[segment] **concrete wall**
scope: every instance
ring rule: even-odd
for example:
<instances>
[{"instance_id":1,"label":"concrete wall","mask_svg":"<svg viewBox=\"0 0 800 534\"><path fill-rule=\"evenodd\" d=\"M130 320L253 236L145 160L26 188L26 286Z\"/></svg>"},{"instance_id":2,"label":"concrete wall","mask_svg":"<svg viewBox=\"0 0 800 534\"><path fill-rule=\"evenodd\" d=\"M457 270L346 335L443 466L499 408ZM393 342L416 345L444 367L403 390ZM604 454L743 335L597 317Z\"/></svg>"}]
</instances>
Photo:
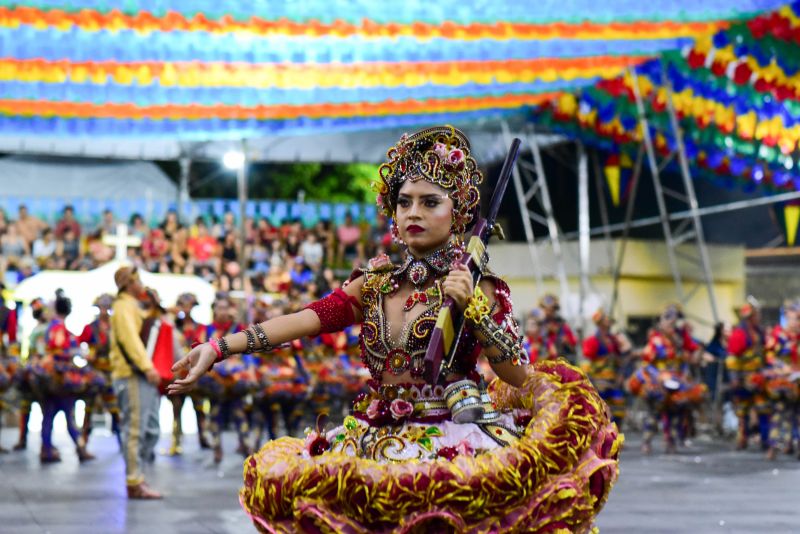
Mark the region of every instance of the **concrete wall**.
<instances>
[{"instance_id":1,"label":"concrete wall","mask_svg":"<svg viewBox=\"0 0 800 534\"><path fill-rule=\"evenodd\" d=\"M623 326L629 317L657 316L666 304L678 301L664 243L648 241L628 241L620 277L617 319ZM526 244L501 242L490 245L490 267L507 280L512 289L515 305L521 314L535 306L540 296L548 291L560 295L560 287L556 275L556 261L550 244L536 244L536 252L544 281L542 288L537 287L529 249ZM714 290L721 319L729 324L736 319L732 309L745 298L745 260L743 247L711 245L709 251L714 281ZM609 306L613 289L613 261L609 257L610 247L617 254L621 241L593 240L590 249L590 289L585 308L585 316L589 317L600 305ZM694 324L698 336L704 338L710 336L713 317L705 286L697 286L701 279L701 271L686 260L681 260L678 264L684 278L684 292L690 294L697 287L685 309ZM577 323L579 310L579 269L577 243L571 242L563 245L563 255L569 284L570 294L566 303L562 302L562 309L572 323ZM687 246L680 251L690 255L694 253L693 247Z\"/></svg>"}]
</instances>

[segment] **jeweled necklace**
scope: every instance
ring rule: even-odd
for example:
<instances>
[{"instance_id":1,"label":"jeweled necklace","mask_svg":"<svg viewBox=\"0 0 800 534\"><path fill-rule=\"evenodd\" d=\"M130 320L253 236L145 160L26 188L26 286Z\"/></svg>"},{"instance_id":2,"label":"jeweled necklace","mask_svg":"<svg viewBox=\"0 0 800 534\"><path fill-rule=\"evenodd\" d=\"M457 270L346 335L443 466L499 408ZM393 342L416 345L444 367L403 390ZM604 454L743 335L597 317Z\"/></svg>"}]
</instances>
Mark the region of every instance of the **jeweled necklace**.
<instances>
[{"instance_id":1,"label":"jeweled necklace","mask_svg":"<svg viewBox=\"0 0 800 534\"><path fill-rule=\"evenodd\" d=\"M399 286L404 277L414 286L414 290L404 304L403 310L408 313L418 302L427 305L431 300L440 297L440 289L436 284L426 289L423 289L433 273L440 275L447 274L453 261L463 253L462 249L449 242L444 246L421 258L416 258L409 253L403 265L393 274L394 288Z\"/></svg>"}]
</instances>

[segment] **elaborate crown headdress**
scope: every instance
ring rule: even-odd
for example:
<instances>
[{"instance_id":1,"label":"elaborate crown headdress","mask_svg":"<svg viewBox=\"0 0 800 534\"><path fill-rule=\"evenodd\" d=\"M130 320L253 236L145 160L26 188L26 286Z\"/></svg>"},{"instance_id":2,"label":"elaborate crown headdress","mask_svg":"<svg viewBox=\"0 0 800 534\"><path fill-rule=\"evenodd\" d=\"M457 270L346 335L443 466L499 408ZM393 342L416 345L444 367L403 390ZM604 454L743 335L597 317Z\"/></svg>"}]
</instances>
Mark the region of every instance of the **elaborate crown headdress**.
<instances>
[{"instance_id":1,"label":"elaborate crown headdress","mask_svg":"<svg viewBox=\"0 0 800 534\"><path fill-rule=\"evenodd\" d=\"M380 180L375 183L375 189L378 194L377 203L387 217L394 218L396 213L397 198L401 187L406 180L415 181L424 180L446 189L454 204L452 232L458 235L463 235L475 217L480 199L478 187L483 178L476 161L470 154L470 144L464 133L451 126L438 126L419 131L411 135L403 134L398 143L387 151L388 161L380 166L379 171Z\"/></svg>"}]
</instances>

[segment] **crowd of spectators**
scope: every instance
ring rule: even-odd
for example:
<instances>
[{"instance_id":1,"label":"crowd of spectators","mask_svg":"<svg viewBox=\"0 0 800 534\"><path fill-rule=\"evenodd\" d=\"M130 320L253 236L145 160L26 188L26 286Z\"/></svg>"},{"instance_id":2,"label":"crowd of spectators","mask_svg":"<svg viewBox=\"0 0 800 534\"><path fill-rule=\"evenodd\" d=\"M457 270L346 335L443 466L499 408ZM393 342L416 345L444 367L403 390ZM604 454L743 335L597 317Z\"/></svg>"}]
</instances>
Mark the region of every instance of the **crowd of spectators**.
<instances>
[{"instance_id":1,"label":"crowd of spectators","mask_svg":"<svg viewBox=\"0 0 800 534\"><path fill-rule=\"evenodd\" d=\"M336 225L323 220L308 229L299 221L287 220L276 226L266 219L246 218L245 223L245 244L241 247L240 230L233 213L227 212L220 221L213 216L198 217L188 225L180 221L175 211L168 211L160 224L149 226L141 215L133 214L128 221L119 221L113 212L105 209L98 223L89 228L80 223L72 206L66 206L55 224L50 226L29 212L22 204L13 220L0 209L0 273L12 285L40 271L49 269L78 270L93 269L115 258L115 247L106 237L115 235L120 222L126 223L128 235L138 241L137 245L128 245L128 260L151 272L193 274L202 277L221 291L238 290L284 294L289 297L317 298L338 286L340 277L378 253L396 254L386 220L356 222L349 213L341 224Z\"/></svg>"}]
</instances>

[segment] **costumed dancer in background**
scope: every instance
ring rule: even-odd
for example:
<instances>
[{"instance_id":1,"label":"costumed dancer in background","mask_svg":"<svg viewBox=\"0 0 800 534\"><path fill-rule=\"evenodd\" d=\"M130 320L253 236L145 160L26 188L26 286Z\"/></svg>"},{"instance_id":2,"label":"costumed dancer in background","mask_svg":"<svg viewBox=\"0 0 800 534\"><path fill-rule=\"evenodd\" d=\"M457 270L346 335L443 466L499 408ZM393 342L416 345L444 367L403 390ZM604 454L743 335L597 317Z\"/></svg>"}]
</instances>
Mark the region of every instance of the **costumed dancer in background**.
<instances>
[{"instance_id":1,"label":"costumed dancer in background","mask_svg":"<svg viewBox=\"0 0 800 534\"><path fill-rule=\"evenodd\" d=\"M5 345L5 354L0 354L0 435L2 431L2 424L4 417L4 413L9 407L5 399L5 395L14 384L19 365L19 343ZM6 454L8 450L0 446L0 454Z\"/></svg>"},{"instance_id":2,"label":"costumed dancer in background","mask_svg":"<svg viewBox=\"0 0 800 534\"><path fill-rule=\"evenodd\" d=\"M16 309L13 309L6 306L5 297L6 299L6 289L4 284L0 281L0 357L5 356L9 347L17 343L18 318Z\"/></svg>"},{"instance_id":3,"label":"costumed dancer in background","mask_svg":"<svg viewBox=\"0 0 800 534\"><path fill-rule=\"evenodd\" d=\"M602 398L609 406L615 422L620 430L626 414L626 398L624 390L624 377L623 372L625 360L630 356L632 347L630 342L624 335L612 333L611 328L613 321L601 307L593 314L592 319L596 326L596 332L591 337L587 337L583 343L583 355L588 361L587 374Z\"/></svg>"},{"instance_id":4,"label":"costumed dancer in background","mask_svg":"<svg viewBox=\"0 0 800 534\"><path fill-rule=\"evenodd\" d=\"M147 356L160 376L159 394L166 394L166 385L173 380L171 368L175 361L175 357L182 349L181 341L173 325L167 316L167 312L161 304L161 300L156 290L151 288L145 288L142 304L145 311L145 316L140 334L142 341L146 348ZM174 437L175 422L173 419L173 439ZM174 455L177 451L170 450L169 454ZM180 413L177 418L180 420Z\"/></svg>"},{"instance_id":5,"label":"costumed dancer in background","mask_svg":"<svg viewBox=\"0 0 800 534\"><path fill-rule=\"evenodd\" d=\"M560 357L566 358L570 363L574 364L576 356L577 339L570 327L560 314L560 303L557 296L550 294L546 294L541 299L539 305L543 313L545 347L548 359L554 360Z\"/></svg>"},{"instance_id":6,"label":"costumed dancer in background","mask_svg":"<svg viewBox=\"0 0 800 534\"><path fill-rule=\"evenodd\" d=\"M2 428L3 412L6 407L1 395L11 387L18 363L13 363L12 360L19 357L19 348L17 342L17 314L16 309L8 308L5 303L5 288L4 284L0 283L0 429ZM0 453L8 452L0 446ZM16 352L16 356L12 353Z\"/></svg>"},{"instance_id":7,"label":"costumed dancer in background","mask_svg":"<svg viewBox=\"0 0 800 534\"><path fill-rule=\"evenodd\" d=\"M312 372L314 376L315 390L314 394L316 414L325 413L335 421L341 420L345 414L345 394L346 374L351 367L347 354L347 347L348 337L345 331L331 333L324 333L319 336L318 355Z\"/></svg>"},{"instance_id":8,"label":"costumed dancer in background","mask_svg":"<svg viewBox=\"0 0 800 534\"><path fill-rule=\"evenodd\" d=\"M3 413L7 407L3 398L5 394L12 385L12 380L13 372L9 363L6 358L7 357L0 356L0 438L2 435L2 420L4 416ZM4 454L8 452L8 450L0 446L0 454Z\"/></svg>"},{"instance_id":9,"label":"costumed dancer in background","mask_svg":"<svg viewBox=\"0 0 800 534\"><path fill-rule=\"evenodd\" d=\"M767 366L765 350L766 337L760 322L759 304L751 298L737 310L740 322L732 331L728 341L728 355L726 363L730 378L734 405L739 422L736 447L739 451L747 448L750 434L750 418L753 413L757 417L761 446L764 451L769 450L769 433L770 403L766 392L764 372Z\"/></svg>"},{"instance_id":10,"label":"costumed dancer in background","mask_svg":"<svg viewBox=\"0 0 800 534\"><path fill-rule=\"evenodd\" d=\"M549 359L547 352L547 344L544 338L544 314L541 309L535 308L526 316L524 324L524 330L523 347L527 354L531 363L534 363L540 359L544 360ZM556 359L558 355L556 352Z\"/></svg>"},{"instance_id":11,"label":"costumed dancer in background","mask_svg":"<svg viewBox=\"0 0 800 534\"><path fill-rule=\"evenodd\" d=\"M19 361L15 375L15 383L20 395L19 408L19 438L14 447L15 451L27 449L28 425L33 402L38 402L41 408L44 396L33 371L40 363L46 352L46 335L50 319L50 312L42 298L35 298L30 304L33 317L37 323L32 330L29 337L29 344L28 357L24 364ZM57 454L57 450L54 446L53 451Z\"/></svg>"},{"instance_id":12,"label":"costumed dancer in background","mask_svg":"<svg viewBox=\"0 0 800 534\"><path fill-rule=\"evenodd\" d=\"M173 407L173 420L172 439L169 454L173 455L182 454L182 440L183 432L181 420L181 412L186 399L190 399L195 413L197 424L199 445L201 449L209 449L210 445L206 436L207 426L207 419L204 407L205 397L196 390L188 395L177 395L169 397ZM207 331L206 326L195 321L191 313L198 303L196 296L190 293L184 293L177 298L176 305L175 323L182 340L182 350L175 355L179 357L184 354L197 344L207 342Z\"/></svg>"},{"instance_id":13,"label":"costumed dancer in background","mask_svg":"<svg viewBox=\"0 0 800 534\"><path fill-rule=\"evenodd\" d=\"M793 439L798 427L800 412L800 383L800 355L798 351L800 342L800 301L794 300L785 302L782 309L785 325L777 324L768 336L766 344L767 362L769 367L766 372L766 388L771 404L770 445L767 455L770 460L776 459L779 451L790 454L794 451Z\"/></svg>"},{"instance_id":14,"label":"costumed dancer in background","mask_svg":"<svg viewBox=\"0 0 800 534\"><path fill-rule=\"evenodd\" d=\"M230 422L235 426L238 439L237 452L245 456L251 454L250 435L250 423L246 407L247 397L257 390L257 380L255 370L245 362L244 354L226 361L209 372L209 377L215 384L210 400L209 426L215 463L220 463L223 457L222 434ZM208 339L217 339L243 330L244 326L234 321L236 311L234 305L227 296L219 295L213 306L213 322L207 328Z\"/></svg>"},{"instance_id":15,"label":"costumed dancer in background","mask_svg":"<svg viewBox=\"0 0 800 534\"><path fill-rule=\"evenodd\" d=\"M265 429L270 440L279 438L277 428L279 417L283 424L287 436L296 436L305 410L309 408L309 416L313 413L314 406L308 400L315 380L301 355L306 351L300 340L295 340L260 358L258 373L260 384L260 394L256 397L257 410L260 415L261 423L257 438L257 444L261 442L263 431Z\"/></svg>"},{"instance_id":16,"label":"costumed dancer in background","mask_svg":"<svg viewBox=\"0 0 800 534\"><path fill-rule=\"evenodd\" d=\"M144 288L135 267L124 266L115 271L114 280L119 292L112 307L111 326L111 350L110 355L114 388L121 410L121 426L126 472L126 491L129 499L159 499L163 496L146 484L142 466L154 457L154 452L160 433L159 415L160 395L158 387L162 379L148 356L147 350L140 336L145 316L138 300L143 297Z\"/></svg>"},{"instance_id":17,"label":"costumed dancer in background","mask_svg":"<svg viewBox=\"0 0 800 534\"><path fill-rule=\"evenodd\" d=\"M102 294L94 301L94 305L99 311L97 318L86 326L78 338L79 343L86 343L89 348L87 359L89 364L99 378L101 378L95 394L86 398L85 413L82 432L84 442L88 444L89 437L92 430L92 415L97 408L104 409L110 414L112 423L112 431L116 437L121 449L122 445L119 423L120 419L120 413L111 378L110 347L110 311L113 304L113 296L109 294Z\"/></svg>"},{"instance_id":18,"label":"costumed dancer in background","mask_svg":"<svg viewBox=\"0 0 800 534\"><path fill-rule=\"evenodd\" d=\"M652 439L657 431L658 422L661 422L665 443L665 452L670 453L675 452L677 439L683 441L686 430L687 412L703 402L706 390L704 385L692 382L689 371L689 365L700 347L688 334L686 330L679 329L679 322L683 320L683 313L678 305L670 305L662 314L656 327L650 332L647 344L642 354L642 365L628 380L628 387L632 394L643 397L647 405L642 450L646 455L652 451Z\"/></svg>"},{"instance_id":19,"label":"costumed dancer in background","mask_svg":"<svg viewBox=\"0 0 800 534\"><path fill-rule=\"evenodd\" d=\"M510 532L588 531L617 474L617 453L621 441L595 389L579 370L563 362L541 362L529 369L515 320L508 285L486 269L479 286L474 289L469 269L452 263L465 252L462 240L478 213L480 174L465 135L453 127L434 127L403 138L388 151L389 162L380 167L379 205L394 222L394 234L407 250L403 263L394 266L386 256L372 258L365 271L355 270L348 285L299 312L277 318L197 347L175 365L176 371L188 371L188 377L176 380L169 389L183 394L216 361L224 361L232 354L265 350L298 338L339 331L360 321L362 357L372 376L369 394L359 398L343 424L328 431L318 427L303 440L287 436L270 442L246 461L240 501L260 531L275 532L435 532L440 530ZM442 380L433 385L423 380L425 355L445 296L451 297L467 318L453 363L441 373ZM486 357L499 379L487 391L475 367L479 355ZM519 412L528 412L527 419L513 417Z\"/></svg>"},{"instance_id":20,"label":"costumed dancer in background","mask_svg":"<svg viewBox=\"0 0 800 534\"><path fill-rule=\"evenodd\" d=\"M73 361L77 346L75 336L66 328L65 319L71 312L71 303L62 290L57 290L55 302L55 316L50 322L45 336L46 356L33 369L44 395L42 407L43 415L41 435L42 443L40 457L41 463L61 462L60 456L53 446L52 435L54 418L59 412L63 412L66 419L68 433L75 444L78 457L81 462L95 458L86 449L85 444L75 422L74 411L76 399L85 391L90 379L90 370L78 368Z\"/></svg>"}]
</instances>

